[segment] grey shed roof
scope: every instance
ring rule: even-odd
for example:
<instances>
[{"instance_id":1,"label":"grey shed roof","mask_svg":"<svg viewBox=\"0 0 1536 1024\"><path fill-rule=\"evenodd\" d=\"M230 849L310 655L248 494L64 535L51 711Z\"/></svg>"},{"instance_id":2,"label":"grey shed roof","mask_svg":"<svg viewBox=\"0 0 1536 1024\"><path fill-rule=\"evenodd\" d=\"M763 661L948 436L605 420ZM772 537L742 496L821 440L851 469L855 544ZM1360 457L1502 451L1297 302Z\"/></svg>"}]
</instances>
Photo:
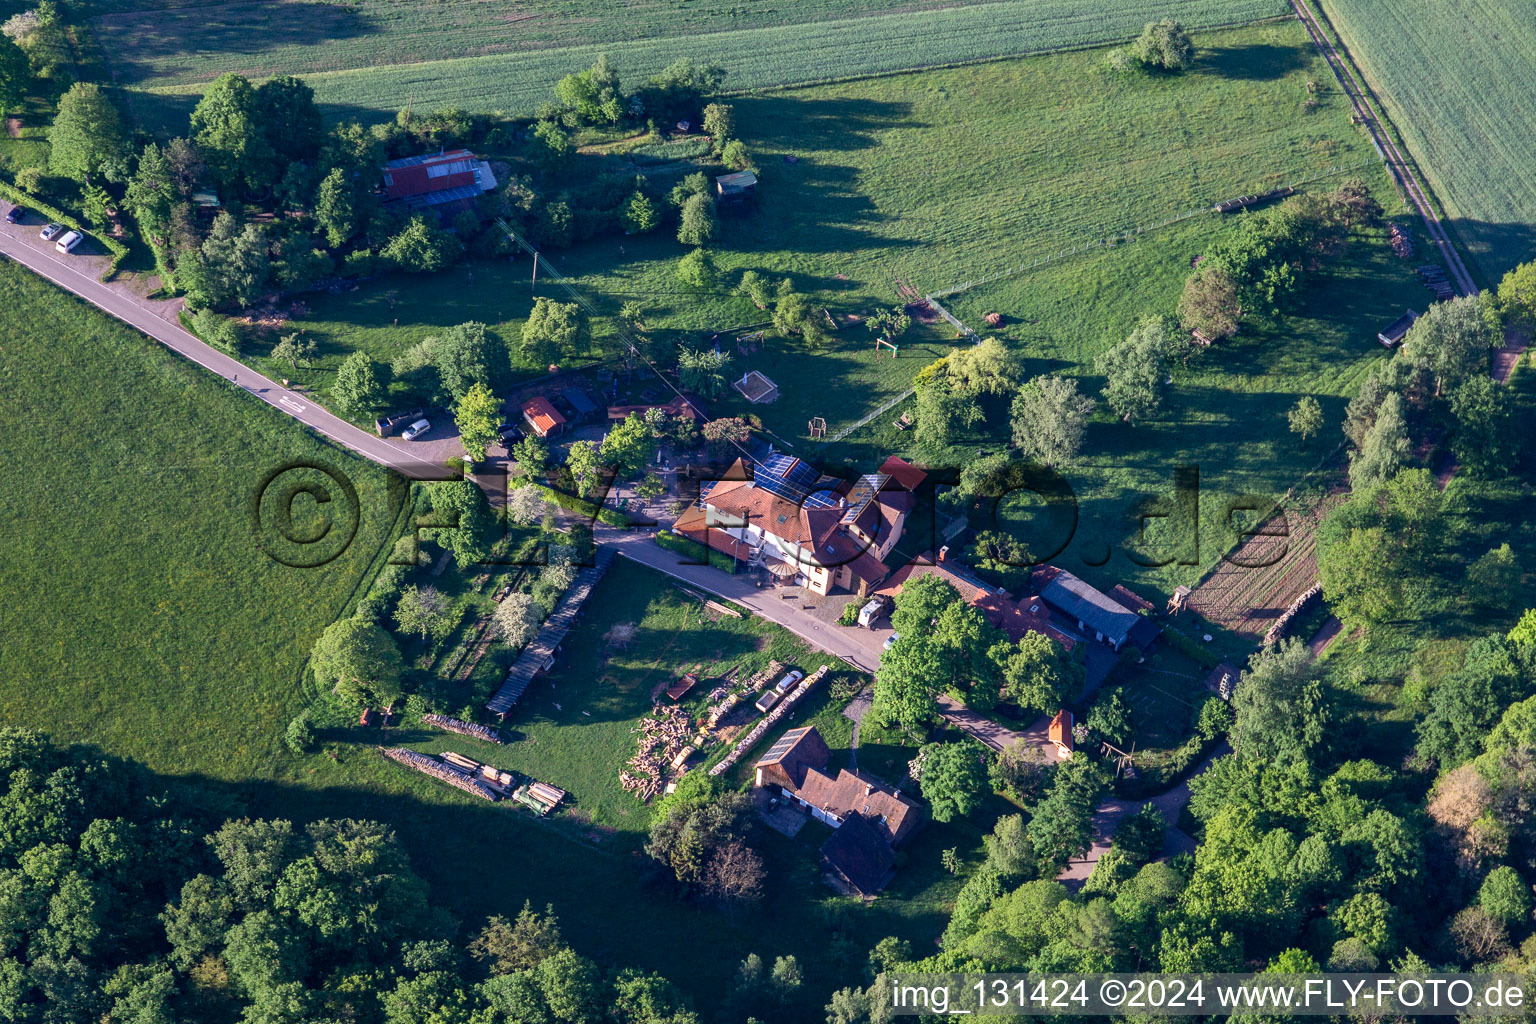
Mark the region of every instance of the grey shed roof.
<instances>
[{"instance_id":1,"label":"grey shed roof","mask_svg":"<svg viewBox=\"0 0 1536 1024\"><path fill-rule=\"evenodd\" d=\"M726 195L748 191L754 188L757 183L757 177L750 171L742 171L715 177L719 191Z\"/></svg>"},{"instance_id":2,"label":"grey shed roof","mask_svg":"<svg viewBox=\"0 0 1536 1024\"><path fill-rule=\"evenodd\" d=\"M1105 594L1068 572L1062 570L1042 589L1041 598L1067 615L1084 623L1086 627L1103 634L1113 642L1120 643L1142 619Z\"/></svg>"}]
</instances>

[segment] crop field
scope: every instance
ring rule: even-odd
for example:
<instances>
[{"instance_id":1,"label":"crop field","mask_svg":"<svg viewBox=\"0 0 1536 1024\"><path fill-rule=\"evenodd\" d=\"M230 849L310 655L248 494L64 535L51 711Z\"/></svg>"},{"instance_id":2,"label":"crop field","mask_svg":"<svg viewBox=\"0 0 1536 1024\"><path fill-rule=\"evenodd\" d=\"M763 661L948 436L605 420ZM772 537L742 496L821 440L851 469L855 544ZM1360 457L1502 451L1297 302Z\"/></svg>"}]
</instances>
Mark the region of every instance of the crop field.
<instances>
[{"instance_id":1,"label":"crop field","mask_svg":"<svg viewBox=\"0 0 1536 1024\"><path fill-rule=\"evenodd\" d=\"M1396 4L1362 0L1324 0L1322 7L1420 165L1450 219L1453 230L1488 282L1495 284L1506 270L1536 255L1536 189L1529 170L1536 161L1536 110L1530 102L1531 69L1536 66L1536 6L1524 0L1466 0L1453 4Z\"/></svg>"},{"instance_id":2,"label":"crop field","mask_svg":"<svg viewBox=\"0 0 1536 1024\"><path fill-rule=\"evenodd\" d=\"M388 118L409 103L422 111L447 106L531 115L561 77L589 65L600 52L609 52L627 82L642 80L681 56L723 65L730 89L755 89L996 58L1128 39L1147 21L1171 15L1194 27L1237 23L1281 15L1288 9L1279 0L1128 0L1106 7L1077 0L994 0L985 3L801 0L768 8L755 3L697 13L681 3L643 3L620 19L592 0L576 4L491 2L447 8L437 3L370 0L346 6L303 0L153 8L127 11L105 8L92 26L120 81L132 90L131 105L146 128L173 128L209 81L222 72L304 75L333 117Z\"/></svg>"},{"instance_id":3,"label":"crop field","mask_svg":"<svg viewBox=\"0 0 1536 1024\"><path fill-rule=\"evenodd\" d=\"M288 420L8 261L0 269L0 409L9 428L0 437L0 459L7 468L0 506L6 537L6 592L14 624L0 648L0 674L7 680L0 720L37 727L63 742L94 742L111 753L139 758L158 771L230 780L264 776L279 753L282 729L299 705L300 673L312 642L349 602L389 530L384 472L323 444ZM251 504L267 471L304 460L330 465L356 485L361 511L356 536L339 558L318 568L290 568L265 555L253 530Z\"/></svg>"},{"instance_id":4,"label":"crop field","mask_svg":"<svg viewBox=\"0 0 1536 1024\"><path fill-rule=\"evenodd\" d=\"M1327 508L1336 503L1334 499L1283 510L1261 526L1190 594L1189 608L1217 626L1245 636L1258 643L1289 605L1317 582L1316 528Z\"/></svg>"}]
</instances>

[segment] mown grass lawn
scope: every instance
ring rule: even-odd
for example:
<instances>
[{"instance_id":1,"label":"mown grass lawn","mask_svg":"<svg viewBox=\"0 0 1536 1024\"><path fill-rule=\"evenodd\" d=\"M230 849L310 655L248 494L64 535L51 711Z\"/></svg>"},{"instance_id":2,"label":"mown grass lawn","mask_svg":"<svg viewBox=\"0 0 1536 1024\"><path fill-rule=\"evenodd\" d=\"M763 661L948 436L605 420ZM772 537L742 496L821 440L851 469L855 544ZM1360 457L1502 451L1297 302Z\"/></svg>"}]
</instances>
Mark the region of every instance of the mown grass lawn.
<instances>
[{"instance_id":1,"label":"mown grass lawn","mask_svg":"<svg viewBox=\"0 0 1536 1024\"><path fill-rule=\"evenodd\" d=\"M983 858L982 837L997 816L1016 809L994 798L969 821L926 827L905 850L901 869L887 896L864 908L835 898L818 880L816 851L829 830L812 823L793 841L764 830L758 841L770 874L762 906L731 915L681 902L666 893L641 886L645 859L640 850L654 810L618 786L617 775L636 748L637 721L651 708L651 690L685 670L697 670L702 682L682 703L696 713L720 675L738 667L743 679L773 659L809 670L827 662L835 675L852 671L761 619L705 615L702 604L654 572L619 559L596 590L551 672L534 683L507 724L508 745L498 747L407 723L385 730L347 724L324 729L320 753L283 761L279 785L263 791L262 808L289 807L286 813L367 815L397 822L418 866L467 920L515 908L525 899L553 902L569 938L591 954L660 970L692 992L701 1006L716 1006L739 960L753 950L768 958L793 953L807 971L807 1014L855 969L872 943L893 933L927 949L947 921L948 904L965 878L942 870L941 851L954 846L972 867ZM568 789L569 806L543 820L514 804L488 805L378 757L373 747L403 743L432 754L452 749ZM731 784L746 785L752 762L785 728L814 723L833 750L833 770L847 765L852 726L824 684L785 722L768 733L727 777ZM860 732L859 765L897 783L916 749L903 736L867 723ZM634 623L638 633L622 650L602 639L618 623ZM846 937L844 961L826 954L833 931Z\"/></svg>"},{"instance_id":2,"label":"mown grass lawn","mask_svg":"<svg viewBox=\"0 0 1536 1024\"><path fill-rule=\"evenodd\" d=\"M766 315L729 292L743 269L791 279L838 314L860 314L901 301L899 285L930 292L1195 210L1225 198L1350 167L1371 175L1374 153L1348 120L1347 106L1299 23L1281 22L1196 33L1201 57L1191 74L1168 77L1111 74L1099 49L748 95L733 98L740 131L761 166L757 207L724 217L713 253L722 285L699 293L679 284L674 265L685 250L666 230L642 237L608 236L547 257L605 315L634 300L646 310L646 326L682 344L701 345L715 332L762 323ZM384 362L435 330L473 318L491 324L514 345L535 293L565 299L547 280L533 292L528 259L455 268L434 277L387 277L353 292L315 298L310 315L294 322L322 342L318 386L348 352L360 348ZM946 352L954 331L941 323L904 337L899 358L876 358L869 331L850 323L819 352L780 338L735 361L733 371L757 368L779 383L783 396L773 405L751 407L778 435L799 443L812 416L825 416L833 433L906 390L917 369ZM1200 217L1146 236L1102 274L1093 256L1065 260L1032 279L1031 297L1052 307L1037 333L1079 339L1085 316L1103 330L1090 341L1124 333L1144 306L1120 301L1127 286L1145 295L1177 283L1221 223ZM1178 239L1184 267L1142 247L1164 235ZM732 391L721 404L724 411L748 411ZM1318 86L1316 107L1303 111L1310 81ZM612 328L601 321L593 326L600 347Z\"/></svg>"}]
</instances>

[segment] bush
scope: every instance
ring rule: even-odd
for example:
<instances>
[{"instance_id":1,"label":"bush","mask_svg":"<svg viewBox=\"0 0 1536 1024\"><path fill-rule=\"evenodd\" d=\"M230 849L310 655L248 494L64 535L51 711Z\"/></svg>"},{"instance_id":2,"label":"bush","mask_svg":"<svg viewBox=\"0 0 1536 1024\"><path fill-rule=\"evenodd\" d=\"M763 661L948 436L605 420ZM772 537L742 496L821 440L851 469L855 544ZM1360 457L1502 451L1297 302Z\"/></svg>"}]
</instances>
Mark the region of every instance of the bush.
<instances>
[{"instance_id":1,"label":"bush","mask_svg":"<svg viewBox=\"0 0 1536 1024\"><path fill-rule=\"evenodd\" d=\"M376 274L379 270L379 260L371 250L366 248L347 253L342 260L342 273L347 276L366 277Z\"/></svg>"},{"instance_id":2,"label":"bush","mask_svg":"<svg viewBox=\"0 0 1536 1024\"><path fill-rule=\"evenodd\" d=\"M687 537L665 531L657 534L655 539L660 546L689 557L693 560L701 563L707 560L709 565L732 573L736 572L736 562L732 557L718 550L706 549L704 545Z\"/></svg>"},{"instance_id":3,"label":"bush","mask_svg":"<svg viewBox=\"0 0 1536 1024\"><path fill-rule=\"evenodd\" d=\"M1215 653L1171 626L1165 626L1161 635L1178 650L1196 661L1206 669L1214 669L1220 662L1219 656Z\"/></svg>"},{"instance_id":4,"label":"bush","mask_svg":"<svg viewBox=\"0 0 1536 1024\"><path fill-rule=\"evenodd\" d=\"M536 482L530 482L532 486L538 487L545 499L562 508L580 513L609 525L620 527L628 527L632 524L628 516L619 511L581 498Z\"/></svg>"},{"instance_id":5,"label":"bush","mask_svg":"<svg viewBox=\"0 0 1536 1024\"><path fill-rule=\"evenodd\" d=\"M183 314L185 324L189 330L209 345L229 355L238 357L240 353L241 335L233 320L207 309L201 309L189 316Z\"/></svg>"},{"instance_id":6,"label":"bush","mask_svg":"<svg viewBox=\"0 0 1536 1024\"><path fill-rule=\"evenodd\" d=\"M291 720L285 731L285 743L294 754L304 754L312 747L315 737L312 721L311 710L307 708Z\"/></svg>"},{"instance_id":7,"label":"bush","mask_svg":"<svg viewBox=\"0 0 1536 1024\"><path fill-rule=\"evenodd\" d=\"M853 626L857 624L858 615L861 605L860 600L856 599L847 602L844 606L838 620L839 624L845 626Z\"/></svg>"},{"instance_id":8,"label":"bush","mask_svg":"<svg viewBox=\"0 0 1536 1024\"><path fill-rule=\"evenodd\" d=\"M28 193L35 195L41 192L46 173L43 167L33 165L21 168L15 174L15 185Z\"/></svg>"}]
</instances>

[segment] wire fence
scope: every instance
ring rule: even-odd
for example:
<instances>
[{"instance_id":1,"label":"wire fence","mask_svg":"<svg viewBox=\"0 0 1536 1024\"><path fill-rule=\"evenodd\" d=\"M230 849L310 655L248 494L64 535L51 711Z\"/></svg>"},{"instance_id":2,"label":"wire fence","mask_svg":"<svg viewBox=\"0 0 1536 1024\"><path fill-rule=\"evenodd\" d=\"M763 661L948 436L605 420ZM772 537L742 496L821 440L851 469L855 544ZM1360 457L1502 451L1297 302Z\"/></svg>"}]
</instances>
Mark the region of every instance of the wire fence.
<instances>
[{"instance_id":1,"label":"wire fence","mask_svg":"<svg viewBox=\"0 0 1536 1024\"><path fill-rule=\"evenodd\" d=\"M1027 262L978 278L933 291L925 296L931 301L961 293L977 287L1022 274L1057 261L1091 251L1114 247L1135 241L1138 236L1203 215L1215 215L1217 204L1213 203L1114 234L1093 239L1037 257ZM1348 165L1336 165L1316 175L1277 186L1268 191L1276 191L1286 188L1294 188L1372 165L1370 161L1363 161ZM943 313L959 330L970 331L964 325Z\"/></svg>"},{"instance_id":2,"label":"wire fence","mask_svg":"<svg viewBox=\"0 0 1536 1024\"><path fill-rule=\"evenodd\" d=\"M910 388L902 393L888 400L858 420L844 427L826 439L828 443L840 441L915 394L915 388Z\"/></svg>"}]
</instances>

